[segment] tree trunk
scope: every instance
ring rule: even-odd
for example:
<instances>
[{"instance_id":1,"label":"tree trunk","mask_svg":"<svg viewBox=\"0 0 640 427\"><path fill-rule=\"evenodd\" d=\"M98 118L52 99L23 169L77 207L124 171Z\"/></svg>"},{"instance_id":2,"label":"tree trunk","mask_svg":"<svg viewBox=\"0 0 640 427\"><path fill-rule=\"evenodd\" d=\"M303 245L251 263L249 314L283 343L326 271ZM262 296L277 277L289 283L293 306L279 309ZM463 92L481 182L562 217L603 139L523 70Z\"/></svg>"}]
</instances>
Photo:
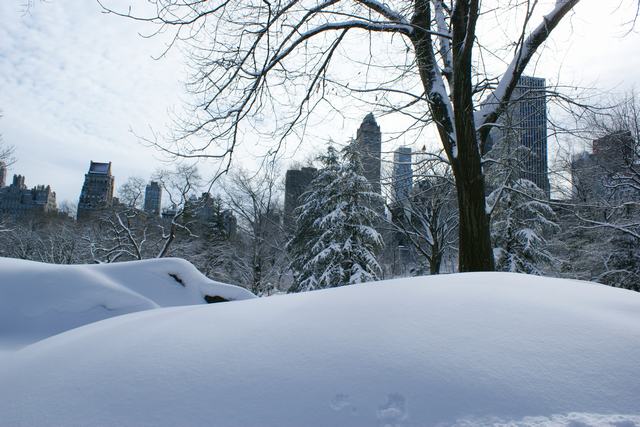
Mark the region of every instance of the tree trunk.
<instances>
[{"instance_id":1,"label":"tree trunk","mask_svg":"<svg viewBox=\"0 0 640 427\"><path fill-rule=\"evenodd\" d=\"M434 242L431 246L431 252L429 260L430 268L430 274L432 275L439 274L442 256L440 249L439 241L434 237ZM432 237L437 235L437 230L432 228L431 231Z\"/></svg>"},{"instance_id":2,"label":"tree trunk","mask_svg":"<svg viewBox=\"0 0 640 427\"><path fill-rule=\"evenodd\" d=\"M430 260L430 275L435 275L440 273L440 268L442 256L439 254L436 255L432 255L432 257Z\"/></svg>"},{"instance_id":3,"label":"tree trunk","mask_svg":"<svg viewBox=\"0 0 640 427\"><path fill-rule=\"evenodd\" d=\"M424 29L430 28L431 13L429 0L415 0L415 8L412 22L414 29L412 40L415 50L419 74L429 100L429 108L454 173L457 191L459 216L459 272L494 270L494 261L490 238L489 220L485 208L485 186L482 172L478 136L475 129L472 84L472 41L475 36L475 23L478 16L479 1L472 0L468 3L459 2L453 12L452 19L452 53L454 71L452 78L450 100L444 98L445 88L437 63L432 35ZM453 109L446 106L451 102Z\"/></svg>"},{"instance_id":4,"label":"tree trunk","mask_svg":"<svg viewBox=\"0 0 640 427\"><path fill-rule=\"evenodd\" d=\"M495 267L490 235L489 217L486 212L485 203L485 192L484 177L480 171L480 159L471 163L477 163L477 168L472 167L467 163L464 168L458 168L454 172L456 176L456 182L459 216L459 272L482 271L493 271Z\"/></svg>"},{"instance_id":5,"label":"tree trunk","mask_svg":"<svg viewBox=\"0 0 640 427\"><path fill-rule=\"evenodd\" d=\"M448 153L456 180L459 214L459 272L478 271L493 271L495 266L490 236L489 217L486 212L484 175L482 171L479 139L474 121L472 48L475 35L475 23L478 17L479 1L472 0L467 3L458 2L452 14L452 46L454 66L451 100L453 105L457 152Z\"/></svg>"}]
</instances>

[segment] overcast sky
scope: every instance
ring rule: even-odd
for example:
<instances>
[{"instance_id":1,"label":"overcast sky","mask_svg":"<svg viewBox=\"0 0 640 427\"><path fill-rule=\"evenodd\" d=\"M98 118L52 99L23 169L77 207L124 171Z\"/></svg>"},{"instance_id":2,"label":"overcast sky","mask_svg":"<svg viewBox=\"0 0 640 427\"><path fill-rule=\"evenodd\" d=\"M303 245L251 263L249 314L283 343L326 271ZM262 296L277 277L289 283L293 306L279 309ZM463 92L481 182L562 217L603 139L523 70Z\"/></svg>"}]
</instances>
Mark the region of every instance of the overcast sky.
<instances>
[{"instance_id":1,"label":"overcast sky","mask_svg":"<svg viewBox=\"0 0 640 427\"><path fill-rule=\"evenodd\" d=\"M39 3L28 13L24 13L23 0L1 0L0 7L0 106L3 116L0 120L0 132L6 142L15 146L17 161L9 173L25 174L27 185L50 184L58 195L58 201L77 201L89 161L112 161L117 184L121 184L127 176L149 177L153 170L163 165L154 151L141 145L130 129L147 135L149 127L162 130L170 125L169 112L180 107L184 97L182 83L186 72L180 52L176 50L160 60L151 58L162 53L165 40L161 38L144 39L137 34L149 30L142 24L102 13L93 0L55 0ZM623 3L622 8L617 8L618 1L582 0L571 19L561 24L541 60L530 72L564 84L596 85L605 91L623 91L640 83L640 35L636 32L623 36L629 28L620 25L630 18L631 2ZM358 121L347 121L327 131L334 140L344 140L355 134ZM383 118L380 122L383 133L386 124Z\"/></svg>"}]
</instances>

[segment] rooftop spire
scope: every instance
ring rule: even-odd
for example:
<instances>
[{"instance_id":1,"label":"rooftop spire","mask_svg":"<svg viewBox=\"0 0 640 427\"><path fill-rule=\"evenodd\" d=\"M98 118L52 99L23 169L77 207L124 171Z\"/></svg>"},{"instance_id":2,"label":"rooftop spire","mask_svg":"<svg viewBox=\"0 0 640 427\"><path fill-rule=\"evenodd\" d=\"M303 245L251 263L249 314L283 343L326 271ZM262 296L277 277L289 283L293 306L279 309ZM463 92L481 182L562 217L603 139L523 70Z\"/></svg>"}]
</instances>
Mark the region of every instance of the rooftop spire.
<instances>
[{"instance_id":1,"label":"rooftop spire","mask_svg":"<svg viewBox=\"0 0 640 427\"><path fill-rule=\"evenodd\" d=\"M374 116L373 113L369 112L365 117L363 121L363 123L370 123L377 124Z\"/></svg>"}]
</instances>

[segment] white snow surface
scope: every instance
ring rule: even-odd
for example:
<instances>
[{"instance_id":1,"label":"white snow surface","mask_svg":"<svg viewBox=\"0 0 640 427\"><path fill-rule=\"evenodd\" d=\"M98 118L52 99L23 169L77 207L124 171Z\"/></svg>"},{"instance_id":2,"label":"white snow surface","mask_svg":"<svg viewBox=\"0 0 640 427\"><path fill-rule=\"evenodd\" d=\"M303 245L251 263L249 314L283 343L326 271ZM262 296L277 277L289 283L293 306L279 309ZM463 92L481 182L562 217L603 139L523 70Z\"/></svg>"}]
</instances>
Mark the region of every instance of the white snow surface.
<instances>
[{"instance_id":1,"label":"white snow surface","mask_svg":"<svg viewBox=\"0 0 640 427\"><path fill-rule=\"evenodd\" d=\"M0 364L0 424L14 426L235 426L239 427L390 426L640 426L640 294L590 283L505 273L476 273L394 280L305 293L202 306L164 308L115 317L60 334L22 349Z\"/></svg>"},{"instance_id":2,"label":"white snow surface","mask_svg":"<svg viewBox=\"0 0 640 427\"><path fill-rule=\"evenodd\" d=\"M54 265L0 257L0 348L13 348L26 345L58 333L100 320L123 314L162 307L199 304L205 304L204 295L223 297L228 300L252 299L253 294L242 288L212 281L200 273L193 265L182 259L171 258L97 265ZM181 280L181 284L169 274Z\"/></svg>"}]
</instances>

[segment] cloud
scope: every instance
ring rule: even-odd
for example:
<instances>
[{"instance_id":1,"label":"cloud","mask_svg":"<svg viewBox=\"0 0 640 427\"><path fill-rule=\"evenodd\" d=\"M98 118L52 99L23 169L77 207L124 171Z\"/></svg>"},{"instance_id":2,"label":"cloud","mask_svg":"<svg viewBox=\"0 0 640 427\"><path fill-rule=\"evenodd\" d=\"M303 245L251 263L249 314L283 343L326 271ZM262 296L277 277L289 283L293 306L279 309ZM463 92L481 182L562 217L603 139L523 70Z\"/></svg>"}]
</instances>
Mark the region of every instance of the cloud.
<instances>
[{"instance_id":1,"label":"cloud","mask_svg":"<svg viewBox=\"0 0 640 427\"><path fill-rule=\"evenodd\" d=\"M161 36L145 40L137 34L152 31L149 25L101 13L96 1L63 1L36 2L31 12L25 15L19 0L0 1L0 105L4 115L0 122L0 130L6 142L16 146L18 161L12 172L25 174L29 184L51 184L61 200L76 200L90 160L111 161L119 184L129 175L148 176L159 164L154 151L143 147L129 130L133 128L137 133L148 134L149 127L165 132L171 123L168 111L181 108L184 91L181 83L185 75L184 59L178 50L172 50L168 56L157 62L151 58L162 53L167 40ZM597 81L603 89L617 87L620 91L638 81L640 74L640 35L632 33L623 38L620 24L629 18L624 8L616 11L616 5L603 6L601 2L581 2L570 21L563 22L552 37L553 41L536 66L535 73L555 81L589 84ZM344 110L344 117L315 117L312 121L319 125L309 130L303 145L313 148L331 137L338 142L345 142L354 135L359 121L368 111ZM238 152L240 163L256 162L249 157L257 150L265 151L273 142L260 136L245 135L251 143ZM381 118L382 131L398 130L405 123L392 118ZM308 150L302 149L295 154L302 159ZM436 139L429 131L426 140ZM127 5L119 0L113 0L114 4ZM633 6L633 2L627 1L626 8Z\"/></svg>"},{"instance_id":2,"label":"cloud","mask_svg":"<svg viewBox=\"0 0 640 427\"><path fill-rule=\"evenodd\" d=\"M13 172L26 174L29 183L52 184L60 199L77 199L84 174L90 160L113 161L116 173L124 179L124 174L149 175L156 167L155 152L141 146L129 129L144 131L150 126L163 130L171 123L167 112L181 103L182 87L180 82L183 67L177 51L162 61L154 61L151 57L162 51L162 39L144 39L139 37L140 25L130 21L101 13L96 2L55 2L37 3L30 14L24 15L17 2L0 2L0 15L6 23L0 29L0 106L4 116L0 121L0 129L6 142L16 146L18 161Z\"/></svg>"}]
</instances>

